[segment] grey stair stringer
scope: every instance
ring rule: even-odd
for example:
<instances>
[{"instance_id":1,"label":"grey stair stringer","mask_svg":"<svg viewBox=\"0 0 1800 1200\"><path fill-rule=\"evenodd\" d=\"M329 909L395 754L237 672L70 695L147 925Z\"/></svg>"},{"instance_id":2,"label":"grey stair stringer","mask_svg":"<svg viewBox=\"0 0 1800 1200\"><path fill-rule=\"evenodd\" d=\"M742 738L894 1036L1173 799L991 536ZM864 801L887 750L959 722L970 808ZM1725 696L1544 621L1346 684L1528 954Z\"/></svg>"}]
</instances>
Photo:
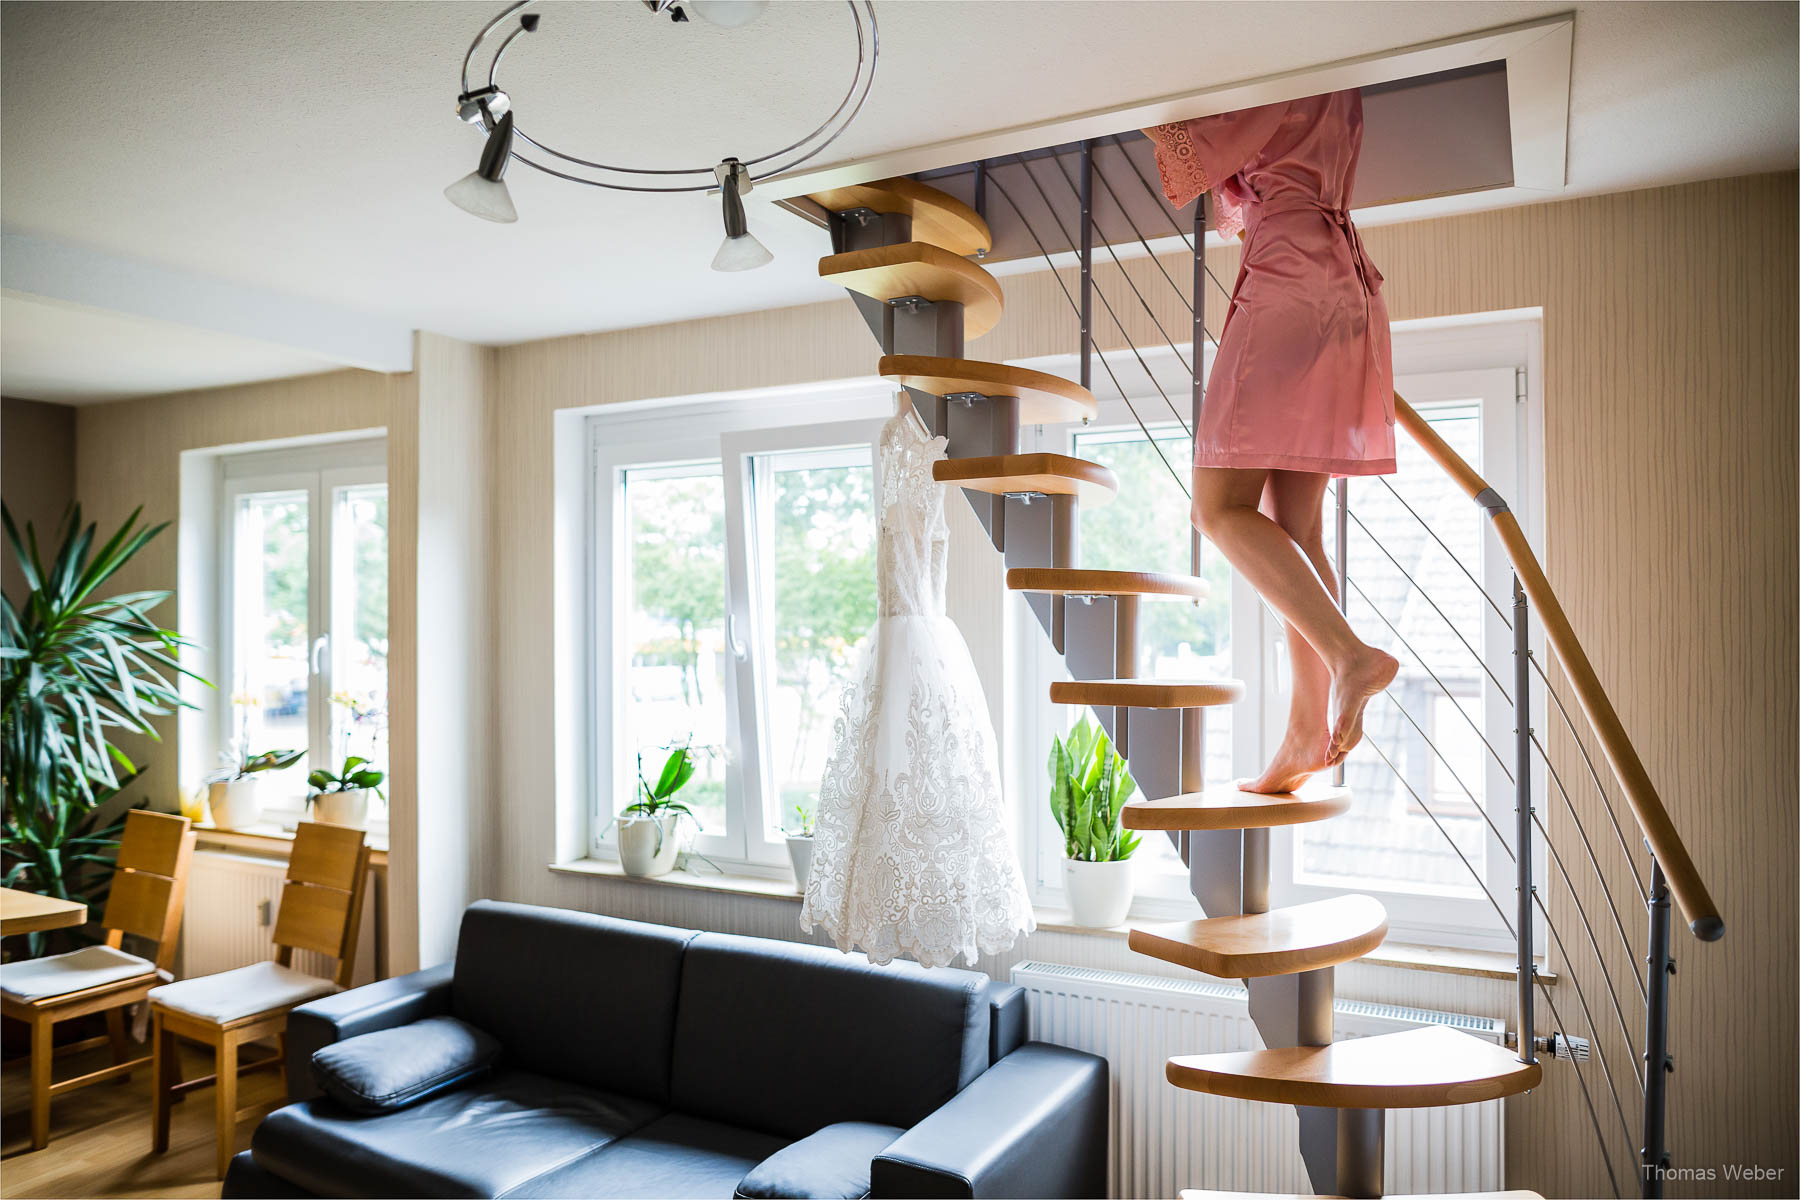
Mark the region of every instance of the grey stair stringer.
<instances>
[{"instance_id":1,"label":"grey stair stringer","mask_svg":"<svg viewBox=\"0 0 1800 1200\"><path fill-rule=\"evenodd\" d=\"M1201 723L1182 710L1102 708L1094 709L1096 719L1127 760L1141 795L1160 799L1203 787ZM1025 592L1027 605L1076 679L1134 676L1136 664L1120 661L1118 602L1114 597L1077 598ZM1267 898L1267 852L1247 857L1244 831L1180 831L1175 841L1189 867L1191 890L1209 918L1245 912L1247 865L1264 873L1253 889L1254 897ZM964 358L963 306L953 303L888 303L851 291L850 296L885 354L908 353ZM1056 562L1053 504L1048 497L963 492L1008 566L1076 566L1075 562ZM908 387L919 418L935 435L946 436L949 457L1017 453L1016 407L996 423L994 405L978 402L964 404ZM1249 980L1251 1016L1268 1047L1295 1046L1303 1034L1301 988L1323 986L1329 1014L1330 971L1304 985L1298 975ZM1299 1107L1301 1152L1316 1193L1336 1192L1338 1123L1336 1110ZM901 214L837 217L833 222L833 248L840 252L911 241L911 221Z\"/></svg>"}]
</instances>

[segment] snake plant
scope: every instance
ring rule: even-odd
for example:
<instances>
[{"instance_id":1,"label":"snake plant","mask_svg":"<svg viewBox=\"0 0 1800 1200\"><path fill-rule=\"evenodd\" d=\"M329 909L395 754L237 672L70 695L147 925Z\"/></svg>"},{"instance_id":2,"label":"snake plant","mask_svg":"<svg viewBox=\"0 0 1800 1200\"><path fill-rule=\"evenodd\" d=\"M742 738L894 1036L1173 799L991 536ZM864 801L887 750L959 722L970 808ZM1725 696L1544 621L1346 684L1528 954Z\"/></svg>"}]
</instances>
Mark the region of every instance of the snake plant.
<instances>
[{"instance_id":1,"label":"snake plant","mask_svg":"<svg viewBox=\"0 0 1800 1200\"><path fill-rule=\"evenodd\" d=\"M1108 736L1084 715L1065 740L1055 737L1049 758L1051 812L1064 836L1066 857L1076 861L1105 862L1129 859L1139 846L1138 834L1123 829L1119 820L1123 806L1137 788L1122 757L1113 750Z\"/></svg>"}]
</instances>

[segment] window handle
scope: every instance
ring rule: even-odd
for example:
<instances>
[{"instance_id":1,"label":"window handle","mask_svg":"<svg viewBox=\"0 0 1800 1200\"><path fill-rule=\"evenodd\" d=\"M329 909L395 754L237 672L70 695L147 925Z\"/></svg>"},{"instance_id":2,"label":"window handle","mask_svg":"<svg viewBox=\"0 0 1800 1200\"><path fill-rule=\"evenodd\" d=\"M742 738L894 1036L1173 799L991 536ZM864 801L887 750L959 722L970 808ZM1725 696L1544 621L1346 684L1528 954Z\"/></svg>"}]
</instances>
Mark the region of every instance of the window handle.
<instances>
[{"instance_id":1,"label":"window handle","mask_svg":"<svg viewBox=\"0 0 1800 1200\"><path fill-rule=\"evenodd\" d=\"M737 616L733 613L727 615L726 628L727 647L735 658L740 662L747 661L748 655L748 648L739 634Z\"/></svg>"},{"instance_id":2,"label":"window handle","mask_svg":"<svg viewBox=\"0 0 1800 1200\"><path fill-rule=\"evenodd\" d=\"M323 664L325 656L329 649L330 639L328 634L322 634L313 640L310 656L312 674L323 674Z\"/></svg>"}]
</instances>

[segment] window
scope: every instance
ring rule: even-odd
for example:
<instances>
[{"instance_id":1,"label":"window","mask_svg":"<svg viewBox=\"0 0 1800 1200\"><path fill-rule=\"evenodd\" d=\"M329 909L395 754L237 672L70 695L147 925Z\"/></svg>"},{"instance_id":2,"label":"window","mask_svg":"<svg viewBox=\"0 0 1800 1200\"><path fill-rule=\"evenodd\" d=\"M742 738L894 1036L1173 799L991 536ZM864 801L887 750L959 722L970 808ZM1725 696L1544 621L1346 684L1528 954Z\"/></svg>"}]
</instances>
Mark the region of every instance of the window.
<instances>
[{"instance_id":1,"label":"window","mask_svg":"<svg viewBox=\"0 0 1800 1200\"><path fill-rule=\"evenodd\" d=\"M1272 897L1296 903L1348 889L1376 892L1387 906L1397 939L1504 945L1503 932L1473 872L1505 903L1511 896L1511 860L1490 834L1484 814L1502 829L1511 830L1512 636L1473 582L1503 603L1511 573L1481 513L1408 437L1397 437L1397 472L1391 477L1349 480L1348 616L1361 637L1395 655L1403 665L1393 685L1365 713L1365 739L1345 763L1345 782L1353 794L1353 809L1335 820L1276 832ZM1455 451L1474 464L1526 519L1533 510L1525 449L1525 415L1513 367L1401 374L1395 385ZM1334 560L1335 502L1327 497L1328 550Z\"/></svg>"},{"instance_id":2,"label":"window","mask_svg":"<svg viewBox=\"0 0 1800 1200\"><path fill-rule=\"evenodd\" d=\"M308 771L323 766L335 771L348 755L358 755L387 770L387 500L384 444L376 440L298 451L240 455L221 460L221 669L217 743L231 757L274 750L304 750L305 757L289 769L264 775L258 792L271 818L290 825L302 812Z\"/></svg>"},{"instance_id":3,"label":"window","mask_svg":"<svg viewBox=\"0 0 1800 1200\"><path fill-rule=\"evenodd\" d=\"M594 745L593 850L601 855L615 854L611 822L637 795L639 765L651 777L673 749L687 744L697 752L697 775L681 795L701 821L695 851L734 870L781 872L783 827L795 825L795 806L813 808L830 749L841 692L876 618L874 439L891 402L882 390L840 390L836 395L791 397L784 403L717 402L684 406L680 415L600 414L588 419L593 488Z\"/></svg>"},{"instance_id":4,"label":"window","mask_svg":"<svg viewBox=\"0 0 1800 1200\"><path fill-rule=\"evenodd\" d=\"M1503 830L1511 830L1511 711L1511 634L1463 573L1467 571L1504 607L1510 570L1482 515L1402 433L1395 477L1349 481L1349 618L1363 637L1395 654L1404 664L1389 698L1377 698L1367 710L1365 741L1345 766L1354 808L1333 821L1272 831L1273 902L1286 905L1354 889L1374 893L1387 905L1395 939L1467 945L1505 944L1503 931L1458 851L1506 904L1512 861L1489 834L1483 811ZM1244 701L1206 713L1206 778L1211 785L1256 774L1280 740L1286 721L1289 680L1281 623L1210 545L1202 546L1203 574L1213 587L1207 602L1144 602L1140 618L1140 671L1150 677L1227 675L1246 682ZM1397 389L1508 499L1530 536L1536 536L1535 406L1522 401L1519 369L1537 361L1537 321L1515 319L1396 331ZM1122 401L1104 401L1092 425L1039 429L1032 445L1103 462L1121 479L1118 499L1081 512L1082 566L1188 573L1188 500L1170 470L1187 476L1191 442L1157 393L1146 383L1132 401L1144 427ZM1042 903L1060 902L1060 843L1041 796L1048 741L1079 714L1047 702L1047 684L1062 668L1034 618L1017 606L1012 693L1018 711L1010 766ZM1185 871L1165 837L1148 835L1140 852L1137 912L1148 916L1193 912ZM1334 554L1335 506L1327 495L1327 551ZM1033 364L1056 372L1067 363Z\"/></svg>"}]
</instances>

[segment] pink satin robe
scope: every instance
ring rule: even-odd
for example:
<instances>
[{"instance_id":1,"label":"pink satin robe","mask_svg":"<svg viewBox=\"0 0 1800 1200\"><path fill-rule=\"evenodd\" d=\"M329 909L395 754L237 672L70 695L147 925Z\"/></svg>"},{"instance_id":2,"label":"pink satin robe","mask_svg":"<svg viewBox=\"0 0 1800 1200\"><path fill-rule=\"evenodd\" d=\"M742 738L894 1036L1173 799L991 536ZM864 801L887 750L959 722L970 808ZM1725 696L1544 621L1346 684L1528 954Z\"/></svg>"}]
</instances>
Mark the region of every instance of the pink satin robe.
<instances>
[{"instance_id":1,"label":"pink satin robe","mask_svg":"<svg viewBox=\"0 0 1800 1200\"><path fill-rule=\"evenodd\" d=\"M1166 195L1179 208L1209 189L1216 198L1218 228L1227 238L1246 230L1240 269L1203 402L1195 443L1196 467L1272 468L1344 475L1388 474L1395 470L1392 364L1389 319L1380 290L1382 281L1347 213L1362 137L1361 92L1350 90L1149 128Z\"/></svg>"}]
</instances>

